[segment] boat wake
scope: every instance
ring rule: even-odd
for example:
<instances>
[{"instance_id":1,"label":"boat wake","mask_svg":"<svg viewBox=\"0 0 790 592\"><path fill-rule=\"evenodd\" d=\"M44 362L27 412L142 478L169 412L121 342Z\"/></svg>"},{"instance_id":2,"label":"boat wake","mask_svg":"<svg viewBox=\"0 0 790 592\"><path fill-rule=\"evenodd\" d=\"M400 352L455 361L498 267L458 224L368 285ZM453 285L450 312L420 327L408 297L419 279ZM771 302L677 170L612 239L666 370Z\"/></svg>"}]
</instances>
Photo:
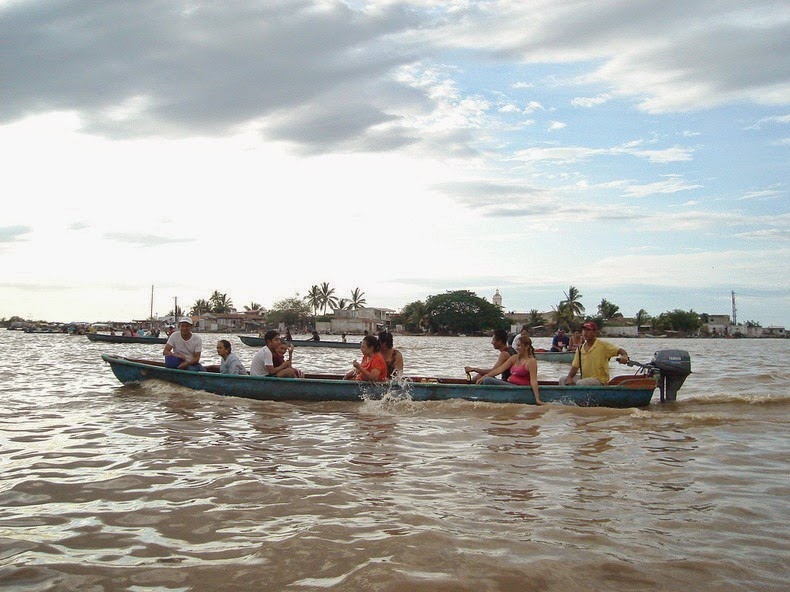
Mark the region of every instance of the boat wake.
<instances>
[{"instance_id":1,"label":"boat wake","mask_svg":"<svg viewBox=\"0 0 790 592\"><path fill-rule=\"evenodd\" d=\"M396 377L386 382L383 387L362 387L362 397L365 410L369 412L388 413L395 413L400 414L417 409L417 405L412 396L412 381L404 377Z\"/></svg>"}]
</instances>

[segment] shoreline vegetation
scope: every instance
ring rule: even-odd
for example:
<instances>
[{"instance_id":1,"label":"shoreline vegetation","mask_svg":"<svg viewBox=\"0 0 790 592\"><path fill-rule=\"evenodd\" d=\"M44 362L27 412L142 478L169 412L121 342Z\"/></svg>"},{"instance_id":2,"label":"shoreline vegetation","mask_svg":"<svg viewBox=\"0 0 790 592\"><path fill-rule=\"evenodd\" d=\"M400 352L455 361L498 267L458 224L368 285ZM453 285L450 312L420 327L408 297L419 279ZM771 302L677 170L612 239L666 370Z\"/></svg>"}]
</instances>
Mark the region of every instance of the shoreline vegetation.
<instances>
[{"instance_id":1,"label":"shoreline vegetation","mask_svg":"<svg viewBox=\"0 0 790 592\"><path fill-rule=\"evenodd\" d=\"M308 334L316 330L325 335L363 335L361 327L389 330L400 335L461 336L490 335L494 329L504 329L514 333L525 327L532 337L551 337L559 328L569 332L578 331L585 322L595 322L603 336L616 339L657 338L786 338L785 327L773 326L763 328L759 322L750 320L738 325L734 317L676 309L652 316L643 308L632 317L625 317L618 305L604 298L591 315L581 302L582 294L572 285L551 311L505 312L498 289L490 302L469 290L453 290L406 304L398 312L366 306L365 293L359 288L354 288L350 299L338 298L334 290L327 282L312 286L306 297L295 296L275 302L269 310L254 301L238 312L228 294L215 290L208 299L199 299L187 310L179 307L175 298L174 308L163 317L153 315L153 295L150 316L145 320L59 323L27 320L20 317L0 318L0 327L38 333L61 332L78 333L122 330L126 327L153 332L175 324L178 318L189 315L195 322L195 331L205 333L252 334L273 328L289 328L293 333ZM214 322L201 323L204 316Z\"/></svg>"}]
</instances>

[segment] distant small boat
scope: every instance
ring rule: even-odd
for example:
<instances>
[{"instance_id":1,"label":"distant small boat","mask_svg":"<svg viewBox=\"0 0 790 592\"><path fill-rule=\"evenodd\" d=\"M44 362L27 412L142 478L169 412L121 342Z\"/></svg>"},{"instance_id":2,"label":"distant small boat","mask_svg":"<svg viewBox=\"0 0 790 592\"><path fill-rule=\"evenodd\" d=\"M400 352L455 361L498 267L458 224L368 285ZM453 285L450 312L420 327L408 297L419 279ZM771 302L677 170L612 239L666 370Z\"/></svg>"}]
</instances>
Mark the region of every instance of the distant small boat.
<instances>
[{"instance_id":1,"label":"distant small boat","mask_svg":"<svg viewBox=\"0 0 790 592\"><path fill-rule=\"evenodd\" d=\"M89 340L94 342L113 343L132 343L155 344L165 344L167 341L167 337L150 337L131 336L115 335L99 333L88 333L86 335Z\"/></svg>"},{"instance_id":2,"label":"distant small boat","mask_svg":"<svg viewBox=\"0 0 790 592\"><path fill-rule=\"evenodd\" d=\"M574 351L554 352L543 350L535 350L535 359L539 361L553 362L572 363L575 353Z\"/></svg>"},{"instance_id":3,"label":"distant small boat","mask_svg":"<svg viewBox=\"0 0 790 592\"><path fill-rule=\"evenodd\" d=\"M291 343L296 347L317 347L332 348L355 349L360 349L360 342L355 342L326 341L324 340L319 341L309 340L292 340ZM246 345L251 346L261 347L265 345L265 341L262 337L244 336L239 336L240 340Z\"/></svg>"},{"instance_id":4,"label":"distant small boat","mask_svg":"<svg viewBox=\"0 0 790 592\"><path fill-rule=\"evenodd\" d=\"M478 385L462 379L409 377L399 381L373 383L347 380L338 375L307 374L304 378L295 379L260 376L221 374L213 371L201 372L167 368L163 362L123 358L104 354L101 358L108 364L119 381L125 384L155 379L193 389L222 395L273 401L358 401L369 398L380 398L388 393L406 396L414 401L445 400L457 399L495 403L537 404L531 388L508 385ZM674 400L677 392L690 371L690 359L687 353L679 350L669 350L665 352L657 352L653 362L644 365L629 361L629 365L637 365L648 374L615 377L608 385L594 386L560 386L556 382L540 381L540 397L542 401L571 405L622 408L648 406L656 388L660 385L663 401L666 388L668 400Z\"/></svg>"}]
</instances>

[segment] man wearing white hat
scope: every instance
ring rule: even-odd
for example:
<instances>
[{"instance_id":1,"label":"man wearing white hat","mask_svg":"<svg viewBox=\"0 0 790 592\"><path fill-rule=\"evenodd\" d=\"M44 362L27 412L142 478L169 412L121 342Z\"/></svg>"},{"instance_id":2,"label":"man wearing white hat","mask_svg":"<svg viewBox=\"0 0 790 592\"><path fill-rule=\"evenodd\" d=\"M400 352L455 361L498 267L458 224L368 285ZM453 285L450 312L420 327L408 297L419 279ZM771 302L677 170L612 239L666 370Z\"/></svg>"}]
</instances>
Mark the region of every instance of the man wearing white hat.
<instances>
[{"instance_id":1,"label":"man wearing white hat","mask_svg":"<svg viewBox=\"0 0 790 592\"><path fill-rule=\"evenodd\" d=\"M200 371L204 370L203 366L199 363L202 351L202 338L192 332L192 320L188 317L184 317L179 320L179 332L174 332L169 336L163 352L166 359L166 366L182 369Z\"/></svg>"}]
</instances>

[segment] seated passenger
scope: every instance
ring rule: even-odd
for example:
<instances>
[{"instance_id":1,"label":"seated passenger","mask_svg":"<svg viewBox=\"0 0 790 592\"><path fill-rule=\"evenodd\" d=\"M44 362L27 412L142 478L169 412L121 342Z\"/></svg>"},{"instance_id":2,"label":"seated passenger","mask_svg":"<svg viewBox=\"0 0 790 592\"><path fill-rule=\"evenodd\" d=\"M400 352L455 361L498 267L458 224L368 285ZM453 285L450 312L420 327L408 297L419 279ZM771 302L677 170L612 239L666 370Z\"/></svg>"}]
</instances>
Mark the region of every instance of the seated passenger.
<instances>
[{"instance_id":1,"label":"seated passenger","mask_svg":"<svg viewBox=\"0 0 790 592\"><path fill-rule=\"evenodd\" d=\"M507 345L507 333L504 329L499 329L494 331L491 342L493 348L499 352L498 359L491 368L484 368L465 366L464 371L470 375L475 372L475 376L471 379L475 382L483 375L502 365L513 355L517 353L515 349ZM508 369L502 373L502 380L507 380L510 375L510 370Z\"/></svg>"},{"instance_id":2,"label":"seated passenger","mask_svg":"<svg viewBox=\"0 0 790 592\"><path fill-rule=\"evenodd\" d=\"M293 354L294 348L292 344L288 344L281 342L273 356L275 367L280 365L286 361L286 355L288 361L293 362ZM303 375L299 369L292 367L295 375L297 378L301 378Z\"/></svg>"},{"instance_id":3,"label":"seated passenger","mask_svg":"<svg viewBox=\"0 0 790 592\"><path fill-rule=\"evenodd\" d=\"M281 344L279 332L275 330L269 330L264 334L264 338L266 345L256 353L251 362L250 375L286 378L295 378L296 376L291 364L290 360L284 361L278 365L274 365L274 355Z\"/></svg>"},{"instance_id":4,"label":"seated passenger","mask_svg":"<svg viewBox=\"0 0 790 592\"><path fill-rule=\"evenodd\" d=\"M404 360L402 355L398 350L393 348L393 337L391 333L387 331L381 331L378 335L378 339L380 346L380 352L385 361L387 369L386 379L392 378L394 374L401 375L403 374Z\"/></svg>"},{"instance_id":5,"label":"seated passenger","mask_svg":"<svg viewBox=\"0 0 790 592\"><path fill-rule=\"evenodd\" d=\"M237 355L231 351L232 349L231 343L227 340L218 340L216 348L218 353L222 359L219 369L220 373L246 375L247 372L243 364Z\"/></svg>"},{"instance_id":6,"label":"seated passenger","mask_svg":"<svg viewBox=\"0 0 790 592\"><path fill-rule=\"evenodd\" d=\"M559 327L556 334L553 338L552 343L550 350L552 352L560 352L565 351L568 347L570 342L569 338L565 333L564 329L561 327Z\"/></svg>"},{"instance_id":7,"label":"seated passenger","mask_svg":"<svg viewBox=\"0 0 790 592\"><path fill-rule=\"evenodd\" d=\"M568 351L576 351L583 343L583 339L581 331L577 329L573 333L570 340L568 347Z\"/></svg>"},{"instance_id":8,"label":"seated passenger","mask_svg":"<svg viewBox=\"0 0 790 592\"><path fill-rule=\"evenodd\" d=\"M345 375L344 379L348 380L371 381L382 381L386 380L387 367L383 357L380 352L380 345L378 339L374 336L366 335L360 344L360 350L363 355L362 363L354 360L353 365L354 369L349 372Z\"/></svg>"},{"instance_id":9,"label":"seated passenger","mask_svg":"<svg viewBox=\"0 0 790 592\"><path fill-rule=\"evenodd\" d=\"M531 386L535 400L538 405L543 405L539 395L539 390L537 368L537 361L534 356L534 349L531 340L528 336L522 336L517 345L518 353L509 357L504 363L478 378L476 382L479 384L490 385L504 384L518 386ZM505 381L493 377L509 369L511 376Z\"/></svg>"},{"instance_id":10,"label":"seated passenger","mask_svg":"<svg viewBox=\"0 0 790 592\"><path fill-rule=\"evenodd\" d=\"M583 325L584 345L578 348L567 376L559 380L560 386L571 385L593 386L606 385L609 381L609 359L617 355L619 363L624 364L628 362L628 355L625 350L605 341L597 339L597 325L593 322L588 322Z\"/></svg>"}]
</instances>

